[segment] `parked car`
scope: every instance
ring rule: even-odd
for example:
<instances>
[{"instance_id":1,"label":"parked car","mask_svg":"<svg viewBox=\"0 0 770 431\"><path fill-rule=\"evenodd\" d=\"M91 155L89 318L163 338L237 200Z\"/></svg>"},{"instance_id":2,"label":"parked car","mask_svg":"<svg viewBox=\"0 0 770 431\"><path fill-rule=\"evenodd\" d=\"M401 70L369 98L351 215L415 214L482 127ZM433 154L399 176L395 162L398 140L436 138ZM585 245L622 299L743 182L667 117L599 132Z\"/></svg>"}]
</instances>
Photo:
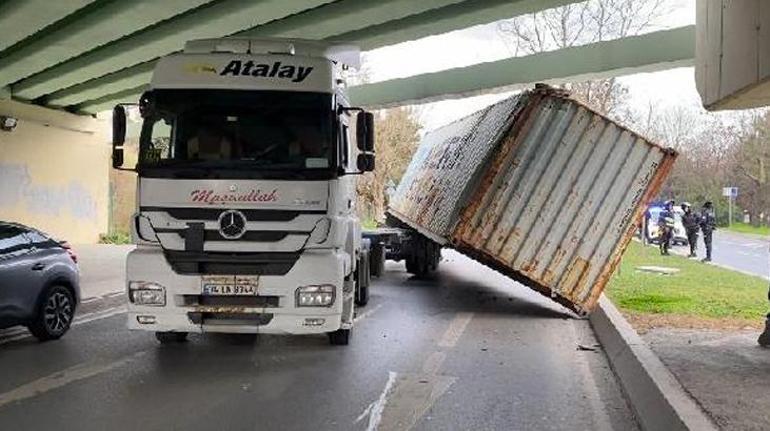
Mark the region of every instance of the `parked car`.
<instances>
[{"instance_id":1,"label":"parked car","mask_svg":"<svg viewBox=\"0 0 770 431\"><path fill-rule=\"evenodd\" d=\"M645 220L645 226L647 241L653 243L658 243L659 239L659 227L658 225L659 215L663 208L662 206L653 205L648 208ZM687 235L682 222L682 217L684 212L680 207L676 206L674 208L674 223L673 236L671 241L671 245L688 245Z\"/></svg>"},{"instance_id":2,"label":"parked car","mask_svg":"<svg viewBox=\"0 0 770 431\"><path fill-rule=\"evenodd\" d=\"M76 254L66 242L55 240L48 235L35 229L19 224L0 221L0 329L18 325L25 325L35 337L42 341L57 339L66 333L70 327L80 298L79 277Z\"/></svg>"}]
</instances>

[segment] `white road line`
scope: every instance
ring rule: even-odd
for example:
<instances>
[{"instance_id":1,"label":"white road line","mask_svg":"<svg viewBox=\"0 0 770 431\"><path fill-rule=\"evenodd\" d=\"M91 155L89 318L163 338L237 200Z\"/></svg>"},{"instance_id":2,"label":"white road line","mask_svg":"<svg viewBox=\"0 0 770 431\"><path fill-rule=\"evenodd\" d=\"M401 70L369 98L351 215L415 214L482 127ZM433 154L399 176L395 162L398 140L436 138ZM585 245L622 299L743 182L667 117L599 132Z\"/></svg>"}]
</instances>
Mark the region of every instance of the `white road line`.
<instances>
[{"instance_id":1,"label":"white road line","mask_svg":"<svg viewBox=\"0 0 770 431\"><path fill-rule=\"evenodd\" d=\"M71 326L75 326L110 317L127 312L125 306L119 306L91 313L80 315L76 317ZM25 328L20 328L9 333L0 334L0 345L31 337L31 335Z\"/></svg>"},{"instance_id":2,"label":"white road line","mask_svg":"<svg viewBox=\"0 0 770 431\"><path fill-rule=\"evenodd\" d=\"M372 315L373 314L382 307L382 304L376 304L378 305L372 307L368 309L364 312L354 318L354 323L357 323Z\"/></svg>"},{"instance_id":3,"label":"white road line","mask_svg":"<svg viewBox=\"0 0 770 431\"><path fill-rule=\"evenodd\" d=\"M427 357L423 364L422 369L423 373L429 375L436 375L443 364L446 358L446 353L437 351Z\"/></svg>"},{"instance_id":4,"label":"white road line","mask_svg":"<svg viewBox=\"0 0 770 431\"><path fill-rule=\"evenodd\" d=\"M143 351L122 359L110 362L105 361L87 364L80 364L64 370L60 371L54 373L18 387L10 391L0 394L0 407L6 404L20 401L40 395L52 390L62 387L68 384L104 373L124 365L133 360L147 353Z\"/></svg>"},{"instance_id":5,"label":"white road line","mask_svg":"<svg viewBox=\"0 0 770 431\"><path fill-rule=\"evenodd\" d=\"M82 315L76 317L72 325L75 326L86 323L114 316L120 314L124 313L127 311L125 306L119 306L95 312Z\"/></svg>"},{"instance_id":6,"label":"white road line","mask_svg":"<svg viewBox=\"0 0 770 431\"><path fill-rule=\"evenodd\" d=\"M374 431L378 429L380 422L382 418L382 414L387 403L388 397L397 376L397 372L390 371L385 387L377 401L371 406L367 431Z\"/></svg>"},{"instance_id":7,"label":"white road line","mask_svg":"<svg viewBox=\"0 0 770 431\"><path fill-rule=\"evenodd\" d=\"M451 348L455 346L459 340L473 316L473 313L469 312L458 312L455 316L439 342L438 345L445 348Z\"/></svg>"}]
</instances>

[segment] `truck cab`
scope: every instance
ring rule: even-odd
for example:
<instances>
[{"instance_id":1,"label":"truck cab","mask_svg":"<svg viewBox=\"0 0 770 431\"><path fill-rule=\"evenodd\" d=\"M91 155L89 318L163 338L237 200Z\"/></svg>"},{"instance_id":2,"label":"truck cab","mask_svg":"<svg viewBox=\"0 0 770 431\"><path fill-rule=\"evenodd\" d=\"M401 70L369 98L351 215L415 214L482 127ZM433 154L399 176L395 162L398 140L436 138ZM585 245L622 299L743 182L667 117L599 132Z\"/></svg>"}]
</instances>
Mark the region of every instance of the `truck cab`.
<instances>
[{"instance_id":1,"label":"truck cab","mask_svg":"<svg viewBox=\"0 0 770 431\"><path fill-rule=\"evenodd\" d=\"M271 333L297 334L328 333L332 344L348 344L356 303L365 304L357 272L366 256L356 209L356 176L374 168L372 114L350 107L345 94L345 70L359 65L357 48L296 40L220 39L188 42L183 52L158 60L150 87L138 103L142 119L137 167L137 205L132 225L132 237L137 246L127 257L128 325L131 329L154 331L161 342L184 340L189 332ZM114 110L113 165L122 169L126 111L120 105Z\"/></svg>"}]
</instances>

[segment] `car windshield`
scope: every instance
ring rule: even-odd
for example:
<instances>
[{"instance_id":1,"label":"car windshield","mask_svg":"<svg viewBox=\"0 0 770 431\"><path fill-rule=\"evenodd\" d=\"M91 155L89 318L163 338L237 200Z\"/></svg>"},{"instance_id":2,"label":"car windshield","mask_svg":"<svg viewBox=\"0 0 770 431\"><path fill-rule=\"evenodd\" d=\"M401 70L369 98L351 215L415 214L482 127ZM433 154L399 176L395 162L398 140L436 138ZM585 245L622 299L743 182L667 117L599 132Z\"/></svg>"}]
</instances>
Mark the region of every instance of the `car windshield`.
<instances>
[{"instance_id":1,"label":"car windshield","mask_svg":"<svg viewBox=\"0 0 770 431\"><path fill-rule=\"evenodd\" d=\"M178 91L154 91L152 113L145 118L140 141L139 169L146 176L215 176L220 178L315 177L332 173L336 165L333 141L333 116L331 95L311 93L226 91Z\"/></svg>"}]
</instances>

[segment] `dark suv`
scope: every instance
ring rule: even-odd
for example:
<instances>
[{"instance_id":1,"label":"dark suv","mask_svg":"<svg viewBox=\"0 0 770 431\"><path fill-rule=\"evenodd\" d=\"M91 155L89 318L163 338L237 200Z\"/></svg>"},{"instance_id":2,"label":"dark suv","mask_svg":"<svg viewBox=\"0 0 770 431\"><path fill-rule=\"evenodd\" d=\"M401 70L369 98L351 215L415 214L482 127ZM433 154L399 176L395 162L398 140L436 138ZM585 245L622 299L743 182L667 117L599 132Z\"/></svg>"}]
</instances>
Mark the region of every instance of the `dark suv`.
<instances>
[{"instance_id":1,"label":"dark suv","mask_svg":"<svg viewBox=\"0 0 770 431\"><path fill-rule=\"evenodd\" d=\"M77 257L66 242L58 241L39 231L20 224L4 222L0 222L0 329L18 325L25 325L33 335L42 341L56 339L65 334L71 325L80 296Z\"/></svg>"}]
</instances>

